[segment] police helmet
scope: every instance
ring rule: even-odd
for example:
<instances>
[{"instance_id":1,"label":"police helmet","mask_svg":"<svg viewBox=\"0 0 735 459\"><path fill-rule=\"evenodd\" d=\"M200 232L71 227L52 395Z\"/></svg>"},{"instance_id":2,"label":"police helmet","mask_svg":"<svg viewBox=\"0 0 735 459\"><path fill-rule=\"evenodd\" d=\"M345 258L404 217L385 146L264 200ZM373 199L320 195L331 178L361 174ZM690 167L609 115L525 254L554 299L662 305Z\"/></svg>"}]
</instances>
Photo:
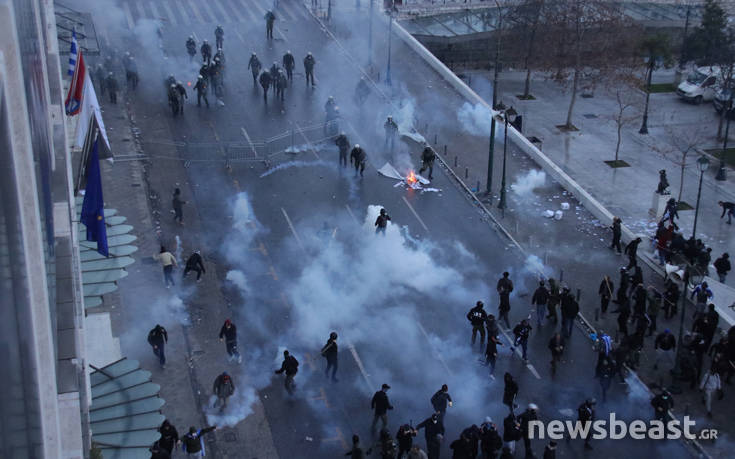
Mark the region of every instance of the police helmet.
<instances>
[{"instance_id":1,"label":"police helmet","mask_svg":"<svg viewBox=\"0 0 735 459\"><path fill-rule=\"evenodd\" d=\"M312 56L312 53L310 52L307 53L308 56Z\"/></svg>"},{"instance_id":2,"label":"police helmet","mask_svg":"<svg viewBox=\"0 0 735 459\"><path fill-rule=\"evenodd\" d=\"M174 79L174 74L169 74L168 78L170 79Z\"/></svg>"},{"instance_id":3,"label":"police helmet","mask_svg":"<svg viewBox=\"0 0 735 459\"><path fill-rule=\"evenodd\" d=\"M202 75L198 75L198 79L203 79L203 76Z\"/></svg>"},{"instance_id":4,"label":"police helmet","mask_svg":"<svg viewBox=\"0 0 735 459\"><path fill-rule=\"evenodd\" d=\"M109 76L113 76L113 72L109 72L108 75Z\"/></svg>"},{"instance_id":5,"label":"police helmet","mask_svg":"<svg viewBox=\"0 0 735 459\"><path fill-rule=\"evenodd\" d=\"M354 148L360 148L360 145L359 144L355 144Z\"/></svg>"},{"instance_id":6,"label":"police helmet","mask_svg":"<svg viewBox=\"0 0 735 459\"><path fill-rule=\"evenodd\" d=\"M538 406L534 403L530 403L528 406L528 409L533 411L537 411L538 410Z\"/></svg>"},{"instance_id":7,"label":"police helmet","mask_svg":"<svg viewBox=\"0 0 735 459\"><path fill-rule=\"evenodd\" d=\"M175 89L176 85L175 84L171 84L170 87L170 88Z\"/></svg>"},{"instance_id":8,"label":"police helmet","mask_svg":"<svg viewBox=\"0 0 735 459\"><path fill-rule=\"evenodd\" d=\"M252 56L256 56L256 53L254 52L253 51Z\"/></svg>"},{"instance_id":9,"label":"police helmet","mask_svg":"<svg viewBox=\"0 0 735 459\"><path fill-rule=\"evenodd\" d=\"M341 131L340 134L341 135L343 136L346 135L345 131Z\"/></svg>"},{"instance_id":10,"label":"police helmet","mask_svg":"<svg viewBox=\"0 0 735 459\"><path fill-rule=\"evenodd\" d=\"M190 34L189 39L192 39L193 41L194 38L192 34L191 36Z\"/></svg>"},{"instance_id":11,"label":"police helmet","mask_svg":"<svg viewBox=\"0 0 735 459\"><path fill-rule=\"evenodd\" d=\"M184 84L180 81L177 81L176 84L178 85L182 85ZM195 250L195 253L199 253L198 249L196 252Z\"/></svg>"},{"instance_id":12,"label":"police helmet","mask_svg":"<svg viewBox=\"0 0 735 459\"><path fill-rule=\"evenodd\" d=\"M334 96L331 96L331 94L328 98L329 101L334 100Z\"/></svg>"},{"instance_id":13,"label":"police helmet","mask_svg":"<svg viewBox=\"0 0 735 459\"><path fill-rule=\"evenodd\" d=\"M392 120L392 116L390 114L387 118L388 120Z\"/></svg>"}]
</instances>

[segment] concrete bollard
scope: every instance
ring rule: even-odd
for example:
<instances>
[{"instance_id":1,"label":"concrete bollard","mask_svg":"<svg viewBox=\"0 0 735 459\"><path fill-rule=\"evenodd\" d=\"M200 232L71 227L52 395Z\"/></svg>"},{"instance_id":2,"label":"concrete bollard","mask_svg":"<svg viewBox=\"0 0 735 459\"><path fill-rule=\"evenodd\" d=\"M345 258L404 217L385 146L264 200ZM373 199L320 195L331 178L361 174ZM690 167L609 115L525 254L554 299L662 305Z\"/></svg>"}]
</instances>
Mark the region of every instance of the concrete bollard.
<instances>
[{"instance_id":1,"label":"concrete bollard","mask_svg":"<svg viewBox=\"0 0 735 459\"><path fill-rule=\"evenodd\" d=\"M438 134L435 134L434 139L434 144L436 145L438 142Z\"/></svg>"},{"instance_id":2,"label":"concrete bollard","mask_svg":"<svg viewBox=\"0 0 735 459\"><path fill-rule=\"evenodd\" d=\"M468 179L469 173L467 166L465 169L465 179Z\"/></svg>"},{"instance_id":3,"label":"concrete bollard","mask_svg":"<svg viewBox=\"0 0 735 459\"><path fill-rule=\"evenodd\" d=\"M454 166L455 168L458 167L458 159L457 155L455 155L454 160Z\"/></svg>"}]
</instances>

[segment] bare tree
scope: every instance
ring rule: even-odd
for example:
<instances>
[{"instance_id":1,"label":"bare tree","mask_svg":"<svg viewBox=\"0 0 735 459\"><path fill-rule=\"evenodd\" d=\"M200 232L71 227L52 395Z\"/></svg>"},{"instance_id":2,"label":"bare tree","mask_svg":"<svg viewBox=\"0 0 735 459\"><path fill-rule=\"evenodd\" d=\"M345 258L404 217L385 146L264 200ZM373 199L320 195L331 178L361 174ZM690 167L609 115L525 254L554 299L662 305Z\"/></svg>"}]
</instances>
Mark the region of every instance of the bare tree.
<instances>
[{"instance_id":1,"label":"bare tree","mask_svg":"<svg viewBox=\"0 0 735 459\"><path fill-rule=\"evenodd\" d=\"M516 45L512 47L511 53L515 54L518 59L523 61L523 65L526 73L523 95L519 98L526 100L532 98L530 91L530 85L531 75L535 66L531 61L535 59L537 52L537 45L539 36L542 32L545 0L523 0L516 6L511 8L508 13L508 20L513 23L513 30L510 32Z\"/></svg>"},{"instance_id":2,"label":"bare tree","mask_svg":"<svg viewBox=\"0 0 735 459\"><path fill-rule=\"evenodd\" d=\"M567 129L574 129L572 122L573 113L580 84L585 79L594 86L594 80L601 78L612 69L616 68L620 61L628 61L632 54L632 25L623 13L621 5L599 0L569 0L561 2L546 3L544 14L544 41L548 47L540 63L544 68L553 72L554 79L570 88L571 97L564 126Z\"/></svg>"},{"instance_id":3,"label":"bare tree","mask_svg":"<svg viewBox=\"0 0 735 459\"><path fill-rule=\"evenodd\" d=\"M639 90L641 82L641 78L635 68L627 67L622 67L612 75L605 81L605 89L607 94L615 98L617 104L614 112L605 117L616 124L617 136L615 152L615 161L619 161L619 152L622 139L622 131L624 127L634 122L640 118L640 111L643 101L643 97Z\"/></svg>"}]
</instances>

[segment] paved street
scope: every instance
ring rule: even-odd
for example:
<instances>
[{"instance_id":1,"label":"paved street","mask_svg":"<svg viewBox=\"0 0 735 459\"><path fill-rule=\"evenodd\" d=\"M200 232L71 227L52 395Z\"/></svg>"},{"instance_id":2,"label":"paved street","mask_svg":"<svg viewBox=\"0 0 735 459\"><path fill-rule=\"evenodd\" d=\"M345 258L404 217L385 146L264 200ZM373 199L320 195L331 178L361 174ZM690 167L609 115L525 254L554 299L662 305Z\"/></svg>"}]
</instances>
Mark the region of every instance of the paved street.
<instances>
[{"instance_id":1,"label":"paved street","mask_svg":"<svg viewBox=\"0 0 735 459\"><path fill-rule=\"evenodd\" d=\"M582 291L582 314L592 320L597 301L596 288L603 273L615 274L621 261L602 249L607 235L589 214L551 182L529 199L572 203L572 209L558 225L521 211L529 196L511 192L506 224L522 247L517 247L495 227L442 167L434 170L433 193L407 190L375 172L392 155L383 148L382 122L392 113L405 133L414 125L443 154L442 143L449 144L448 162L456 153L468 168L487 146L481 135L468 135L456 117L464 101L398 40L393 39L393 87L381 83L364 106L356 106L351 97L367 57L362 19L354 21L352 8L336 9L333 26L341 45L335 45L299 2L280 0L274 41L265 42L263 17L270 1L142 2L121 0L102 35L121 52L128 49L138 58L142 84L124 97L127 107L105 104L105 113L120 149L127 148L128 118L139 130L146 162L121 162L106 170L106 199L135 219L143 258L120 288L120 303L115 325L125 353L141 360L162 387L163 411L181 430L207 422L224 426L208 442L212 457L333 457L347 452L353 432L370 439L370 398L383 382L393 386L388 395L396 409L388 413L391 434L404 422L416 424L431 414L430 396L445 382L455 402L447 415L443 455L462 429L489 416L500 426L508 408L501 404L503 372L510 371L520 383L519 404L537 403L543 420L576 418L576 407L587 397L601 398L593 372L594 352L579 328L574 331L562 364L552 382L546 346L553 330L548 324L531 334L528 365L510 351L507 334L493 381L469 345L470 329L464 314L480 298L490 312L497 313L496 281L506 269L517 286L511 299L513 325L529 314L529 300L541 270L556 277L563 268L565 281ZM183 117L172 118L161 80L171 72L185 84L195 81L198 65L190 63L183 44L189 34L213 42L216 23L224 24L226 65L224 106L209 97L210 107L197 107L191 91ZM352 169L340 170L333 142L320 142L321 130L304 128L324 121L324 103L331 94L338 100L349 138L365 147L370 162L363 178L354 178ZM267 68L288 49L297 60L296 74L283 104L270 95L266 106L260 87L253 87L246 61L254 51ZM208 271L199 285L189 279L169 291L162 286L159 267L149 260L159 242L176 251L180 264L192 250L201 249ZM594 442L594 454L599 457L688 456L684 443L624 440ZM614 385L607 404L598 403L598 418L614 410L620 418L651 418L648 396L639 385ZM233 375L238 392L222 415L209 407L212 380L225 369ZM157 321L170 329L169 365L160 371L144 338ZM322 375L325 363L318 351L332 330L339 332L339 383L331 383ZM295 397L285 395L282 377L273 374L286 347L301 361ZM242 366L227 362L224 345L215 339L225 318L231 318L239 330ZM375 67L366 72L379 81L384 80L385 20L375 20ZM419 145L403 136L395 163L404 173L410 160L418 165ZM175 224L169 211L172 191L181 187L185 204L183 228ZM316 55L316 89L305 86L301 61L308 50ZM264 142L287 132L298 154L261 149ZM393 219L385 237L374 234L373 222L381 205ZM510 177L520 176L531 167L527 158L511 150ZM581 440L560 444L560 457L583 457ZM484 167L473 166L465 181L471 186L483 176ZM159 40L154 25L144 18L166 18ZM539 456L545 442L536 440L532 447ZM377 94L390 95L392 108ZM124 33L125 27L136 31L135 39ZM527 258L537 254L545 266Z\"/></svg>"}]
</instances>

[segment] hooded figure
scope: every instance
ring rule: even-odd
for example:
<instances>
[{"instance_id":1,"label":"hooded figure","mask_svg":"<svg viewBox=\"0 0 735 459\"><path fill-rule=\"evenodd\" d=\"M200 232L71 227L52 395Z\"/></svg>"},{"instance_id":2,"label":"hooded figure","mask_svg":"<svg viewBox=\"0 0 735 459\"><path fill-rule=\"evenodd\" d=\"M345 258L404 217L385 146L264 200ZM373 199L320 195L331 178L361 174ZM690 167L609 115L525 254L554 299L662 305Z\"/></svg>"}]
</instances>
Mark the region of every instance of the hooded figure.
<instances>
[{"instance_id":1,"label":"hooded figure","mask_svg":"<svg viewBox=\"0 0 735 459\"><path fill-rule=\"evenodd\" d=\"M438 459L439 457L441 446L441 442L445 433L445 430L438 413L434 413L428 418L416 426L416 430L424 429L428 456L429 459Z\"/></svg>"}]
</instances>

